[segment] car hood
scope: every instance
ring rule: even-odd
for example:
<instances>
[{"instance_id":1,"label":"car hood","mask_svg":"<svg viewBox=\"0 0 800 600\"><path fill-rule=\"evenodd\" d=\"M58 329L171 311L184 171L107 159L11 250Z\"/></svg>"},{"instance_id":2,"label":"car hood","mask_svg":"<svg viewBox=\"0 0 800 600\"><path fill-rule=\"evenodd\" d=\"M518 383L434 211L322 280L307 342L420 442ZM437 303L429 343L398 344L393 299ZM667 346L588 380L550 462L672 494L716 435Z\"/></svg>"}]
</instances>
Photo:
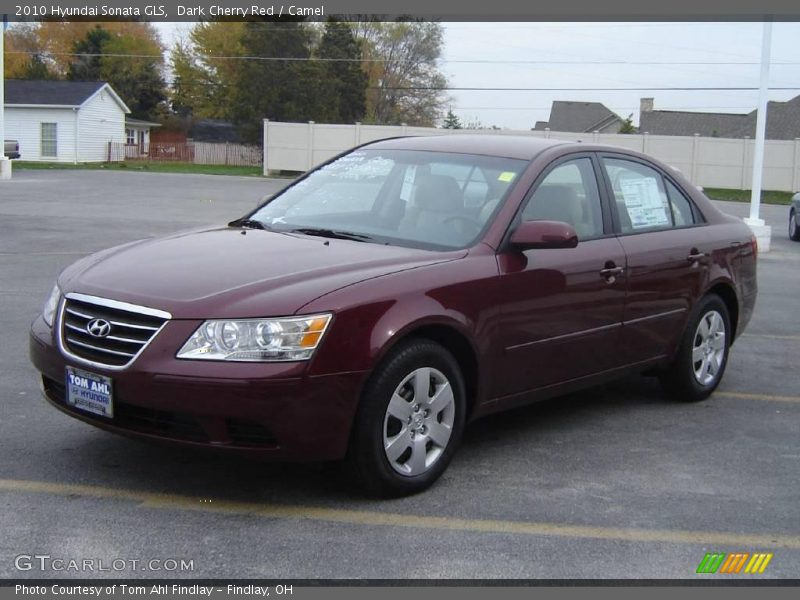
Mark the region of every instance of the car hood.
<instances>
[{"instance_id":1,"label":"car hood","mask_svg":"<svg viewBox=\"0 0 800 600\"><path fill-rule=\"evenodd\" d=\"M176 318L238 318L289 315L317 297L359 282L393 273L462 257L466 252L438 252L359 242L256 230L245 230L225 227L180 233L168 237L144 240L109 249L82 259L63 272L58 282L65 293L71 291L114 299L168 311Z\"/></svg>"}]
</instances>

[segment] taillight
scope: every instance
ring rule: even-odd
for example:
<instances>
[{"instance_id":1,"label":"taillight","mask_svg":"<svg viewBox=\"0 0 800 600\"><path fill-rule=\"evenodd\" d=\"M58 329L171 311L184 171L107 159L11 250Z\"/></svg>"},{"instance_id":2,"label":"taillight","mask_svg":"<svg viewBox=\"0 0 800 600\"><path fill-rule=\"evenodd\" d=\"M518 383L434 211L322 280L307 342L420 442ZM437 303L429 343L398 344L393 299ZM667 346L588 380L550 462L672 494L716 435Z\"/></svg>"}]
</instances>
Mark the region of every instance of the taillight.
<instances>
[{"instance_id":1,"label":"taillight","mask_svg":"<svg viewBox=\"0 0 800 600\"><path fill-rule=\"evenodd\" d=\"M750 242L752 253L754 258L757 259L758 252L758 248L757 239L755 235L752 235L751 238Z\"/></svg>"}]
</instances>

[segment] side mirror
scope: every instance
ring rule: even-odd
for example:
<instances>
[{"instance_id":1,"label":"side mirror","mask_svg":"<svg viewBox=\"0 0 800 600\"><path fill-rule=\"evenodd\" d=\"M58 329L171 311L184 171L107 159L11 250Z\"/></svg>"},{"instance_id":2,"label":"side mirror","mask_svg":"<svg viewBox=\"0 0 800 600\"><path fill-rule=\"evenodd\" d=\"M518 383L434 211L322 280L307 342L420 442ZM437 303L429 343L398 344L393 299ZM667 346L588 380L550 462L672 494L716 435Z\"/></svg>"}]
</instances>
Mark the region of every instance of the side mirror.
<instances>
[{"instance_id":1,"label":"side mirror","mask_svg":"<svg viewBox=\"0 0 800 600\"><path fill-rule=\"evenodd\" d=\"M564 222L556 221L523 221L513 233L510 240L510 245L519 250L573 248L578 245L578 237L574 227Z\"/></svg>"}]
</instances>

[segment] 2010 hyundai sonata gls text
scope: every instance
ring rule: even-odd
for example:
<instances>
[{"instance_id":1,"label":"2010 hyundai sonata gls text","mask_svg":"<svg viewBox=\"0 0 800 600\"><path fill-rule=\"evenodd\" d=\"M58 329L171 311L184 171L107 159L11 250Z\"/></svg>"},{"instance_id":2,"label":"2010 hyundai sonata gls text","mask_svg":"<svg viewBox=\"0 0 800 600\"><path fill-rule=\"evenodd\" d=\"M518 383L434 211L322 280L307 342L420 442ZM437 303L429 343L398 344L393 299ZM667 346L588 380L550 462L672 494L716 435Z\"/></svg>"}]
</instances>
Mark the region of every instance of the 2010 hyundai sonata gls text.
<instances>
[{"instance_id":1,"label":"2010 hyundai sonata gls text","mask_svg":"<svg viewBox=\"0 0 800 600\"><path fill-rule=\"evenodd\" d=\"M653 371L676 398L689 401L705 399L721 381L731 344L750 319L756 295L756 245L749 229L739 220L722 214L675 170L645 156L619 148L522 137L465 135L385 140L359 147L311 171L247 216L227 225L125 244L82 259L62 272L31 332L31 357L41 374L46 399L67 414L114 432L291 460L347 460L356 478L372 493L401 494L422 490L446 470L467 422L478 417L638 371Z\"/></svg>"}]
</instances>

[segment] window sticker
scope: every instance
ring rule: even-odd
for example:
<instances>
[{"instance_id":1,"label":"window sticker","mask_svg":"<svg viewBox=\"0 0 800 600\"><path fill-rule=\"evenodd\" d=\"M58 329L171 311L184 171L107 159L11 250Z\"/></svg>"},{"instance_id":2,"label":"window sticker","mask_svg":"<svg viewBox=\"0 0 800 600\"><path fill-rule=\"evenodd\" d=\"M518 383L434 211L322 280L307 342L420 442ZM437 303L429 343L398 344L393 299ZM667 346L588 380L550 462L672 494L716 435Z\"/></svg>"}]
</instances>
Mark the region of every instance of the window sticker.
<instances>
[{"instance_id":1,"label":"window sticker","mask_svg":"<svg viewBox=\"0 0 800 600\"><path fill-rule=\"evenodd\" d=\"M400 194L401 199L406 202L410 200L414 187L415 176L417 168L416 165L411 165L406 170Z\"/></svg>"},{"instance_id":2,"label":"window sticker","mask_svg":"<svg viewBox=\"0 0 800 600\"><path fill-rule=\"evenodd\" d=\"M499 174L498 178L498 181L505 182L507 183L512 181L514 178L516 174L514 172L510 172L506 171Z\"/></svg>"},{"instance_id":3,"label":"window sticker","mask_svg":"<svg viewBox=\"0 0 800 600\"><path fill-rule=\"evenodd\" d=\"M630 218L633 229L639 229L653 227L668 226L670 222L665 199L661 195L658 185L657 180L651 177L644 177L635 179L625 179L619 183L623 196L624 202Z\"/></svg>"}]
</instances>

